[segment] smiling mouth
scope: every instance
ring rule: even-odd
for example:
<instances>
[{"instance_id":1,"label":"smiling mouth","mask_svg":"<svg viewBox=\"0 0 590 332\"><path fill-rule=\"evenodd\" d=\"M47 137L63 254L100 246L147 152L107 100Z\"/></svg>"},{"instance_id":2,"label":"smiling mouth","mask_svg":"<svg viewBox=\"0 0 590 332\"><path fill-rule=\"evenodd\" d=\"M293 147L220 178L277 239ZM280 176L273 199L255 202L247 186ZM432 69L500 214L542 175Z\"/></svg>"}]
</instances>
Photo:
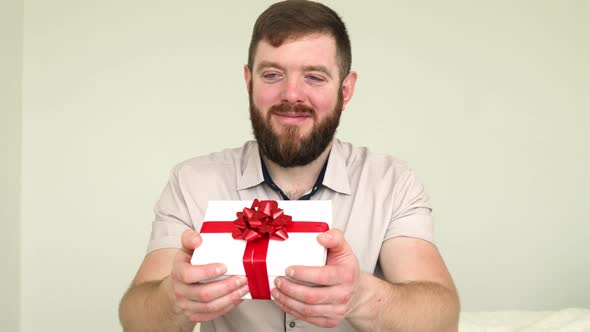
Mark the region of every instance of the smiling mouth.
<instances>
[{"instance_id":1,"label":"smiling mouth","mask_svg":"<svg viewBox=\"0 0 590 332\"><path fill-rule=\"evenodd\" d=\"M308 121L312 118L312 114L305 112L272 112L271 114L279 124L289 126L297 126L302 125Z\"/></svg>"},{"instance_id":2,"label":"smiling mouth","mask_svg":"<svg viewBox=\"0 0 590 332\"><path fill-rule=\"evenodd\" d=\"M273 112L273 114L278 116L290 118L302 118L311 117L311 114L310 114L306 112Z\"/></svg>"}]
</instances>

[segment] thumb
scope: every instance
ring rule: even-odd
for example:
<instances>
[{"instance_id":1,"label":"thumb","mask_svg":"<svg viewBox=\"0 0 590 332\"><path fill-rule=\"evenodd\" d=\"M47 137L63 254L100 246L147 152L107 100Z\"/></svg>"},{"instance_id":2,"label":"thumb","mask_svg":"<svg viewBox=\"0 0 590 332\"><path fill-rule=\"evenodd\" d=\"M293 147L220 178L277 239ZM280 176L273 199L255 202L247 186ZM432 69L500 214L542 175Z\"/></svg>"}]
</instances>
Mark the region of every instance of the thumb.
<instances>
[{"instance_id":1,"label":"thumb","mask_svg":"<svg viewBox=\"0 0 590 332\"><path fill-rule=\"evenodd\" d=\"M358 262L350 246L346 241L342 232L338 229L331 229L324 233L323 233L318 236L318 242L323 246L328 249L326 265L330 265L347 264L352 264L356 265Z\"/></svg>"},{"instance_id":2,"label":"thumb","mask_svg":"<svg viewBox=\"0 0 590 332\"><path fill-rule=\"evenodd\" d=\"M182 251L183 251L189 254L192 254L194 250L200 246L202 242L202 238L201 237L197 232L192 229L188 229L183 232L181 240L182 242Z\"/></svg>"},{"instance_id":3,"label":"thumb","mask_svg":"<svg viewBox=\"0 0 590 332\"><path fill-rule=\"evenodd\" d=\"M333 228L321 234L317 237L319 243L323 246L328 249L333 253L345 251L349 249L349 247L344 237L343 233L339 229Z\"/></svg>"}]
</instances>

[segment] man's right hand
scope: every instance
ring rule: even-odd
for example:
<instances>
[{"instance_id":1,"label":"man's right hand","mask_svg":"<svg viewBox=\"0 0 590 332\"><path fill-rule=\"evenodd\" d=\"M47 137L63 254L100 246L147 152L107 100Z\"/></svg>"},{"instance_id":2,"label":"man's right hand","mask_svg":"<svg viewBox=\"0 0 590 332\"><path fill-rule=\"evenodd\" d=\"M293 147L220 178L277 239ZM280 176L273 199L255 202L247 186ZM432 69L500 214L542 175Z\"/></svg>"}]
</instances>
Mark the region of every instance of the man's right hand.
<instances>
[{"instance_id":1,"label":"man's right hand","mask_svg":"<svg viewBox=\"0 0 590 332\"><path fill-rule=\"evenodd\" d=\"M182 315L187 319L193 322L202 322L211 320L230 311L242 302L241 298L248 292L247 280L245 276L232 276L224 280L205 283L200 282L224 275L227 269L224 264L216 263L204 265L192 265L190 261L194 250L199 247L202 242L200 235L193 230L186 230L182 235L182 248L175 256L170 277L165 279L169 293L174 300L175 312Z\"/></svg>"}]
</instances>

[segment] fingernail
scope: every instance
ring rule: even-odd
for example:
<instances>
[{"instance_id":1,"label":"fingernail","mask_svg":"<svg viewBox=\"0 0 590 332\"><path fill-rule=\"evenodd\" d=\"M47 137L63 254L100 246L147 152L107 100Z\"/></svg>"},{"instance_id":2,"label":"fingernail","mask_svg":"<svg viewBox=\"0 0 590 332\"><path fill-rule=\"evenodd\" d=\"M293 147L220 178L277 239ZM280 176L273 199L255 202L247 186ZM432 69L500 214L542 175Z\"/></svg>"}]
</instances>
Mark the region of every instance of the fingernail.
<instances>
[{"instance_id":1,"label":"fingernail","mask_svg":"<svg viewBox=\"0 0 590 332\"><path fill-rule=\"evenodd\" d=\"M281 285L281 278L277 278L276 277L275 282L276 285L279 289Z\"/></svg>"},{"instance_id":2,"label":"fingernail","mask_svg":"<svg viewBox=\"0 0 590 332\"><path fill-rule=\"evenodd\" d=\"M215 270L217 274L224 274L226 272L226 268L225 265L223 265L216 267L216 270Z\"/></svg>"},{"instance_id":3,"label":"fingernail","mask_svg":"<svg viewBox=\"0 0 590 332\"><path fill-rule=\"evenodd\" d=\"M320 236L322 237L322 239L327 240L329 240L333 238L333 237L330 233L326 232L319 235Z\"/></svg>"},{"instance_id":4,"label":"fingernail","mask_svg":"<svg viewBox=\"0 0 590 332\"><path fill-rule=\"evenodd\" d=\"M287 276L292 277L296 276L295 275L295 270L292 268L288 268L286 271Z\"/></svg>"},{"instance_id":5,"label":"fingernail","mask_svg":"<svg viewBox=\"0 0 590 332\"><path fill-rule=\"evenodd\" d=\"M275 289L274 288L271 292L272 299L273 297L276 300L278 300L279 296L278 291Z\"/></svg>"},{"instance_id":6,"label":"fingernail","mask_svg":"<svg viewBox=\"0 0 590 332\"><path fill-rule=\"evenodd\" d=\"M248 293L249 289L246 285L245 287L242 287L239 291L240 295L243 296Z\"/></svg>"},{"instance_id":7,"label":"fingernail","mask_svg":"<svg viewBox=\"0 0 590 332\"><path fill-rule=\"evenodd\" d=\"M248 279L244 276L241 276L241 277L237 279L236 284L237 282L237 286L241 286L245 284L246 284L247 280Z\"/></svg>"}]
</instances>

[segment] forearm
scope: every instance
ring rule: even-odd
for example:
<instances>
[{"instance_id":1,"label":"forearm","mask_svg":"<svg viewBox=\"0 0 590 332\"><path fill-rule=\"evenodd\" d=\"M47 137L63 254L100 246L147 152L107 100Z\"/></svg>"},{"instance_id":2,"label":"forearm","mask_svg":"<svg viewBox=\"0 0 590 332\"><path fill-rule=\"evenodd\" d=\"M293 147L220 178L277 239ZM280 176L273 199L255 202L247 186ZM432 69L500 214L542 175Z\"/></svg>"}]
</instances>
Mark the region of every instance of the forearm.
<instances>
[{"instance_id":1,"label":"forearm","mask_svg":"<svg viewBox=\"0 0 590 332\"><path fill-rule=\"evenodd\" d=\"M181 312L177 312L174 308L174 300L171 296L171 291L170 278L168 277L158 281L152 281L146 282L130 287L122 299L119 310L120 320L124 330L128 332L139 331L171 331L178 332L193 331L195 323L185 319Z\"/></svg>"},{"instance_id":2,"label":"forearm","mask_svg":"<svg viewBox=\"0 0 590 332\"><path fill-rule=\"evenodd\" d=\"M366 273L361 273L361 278L357 292L358 296L355 300L355 304L347 318L350 323L359 331L458 331L459 303L456 291L447 288L439 284L430 282L417 282L398 284L393 284L375 277Z\"/></svg>"}]
</instances>

